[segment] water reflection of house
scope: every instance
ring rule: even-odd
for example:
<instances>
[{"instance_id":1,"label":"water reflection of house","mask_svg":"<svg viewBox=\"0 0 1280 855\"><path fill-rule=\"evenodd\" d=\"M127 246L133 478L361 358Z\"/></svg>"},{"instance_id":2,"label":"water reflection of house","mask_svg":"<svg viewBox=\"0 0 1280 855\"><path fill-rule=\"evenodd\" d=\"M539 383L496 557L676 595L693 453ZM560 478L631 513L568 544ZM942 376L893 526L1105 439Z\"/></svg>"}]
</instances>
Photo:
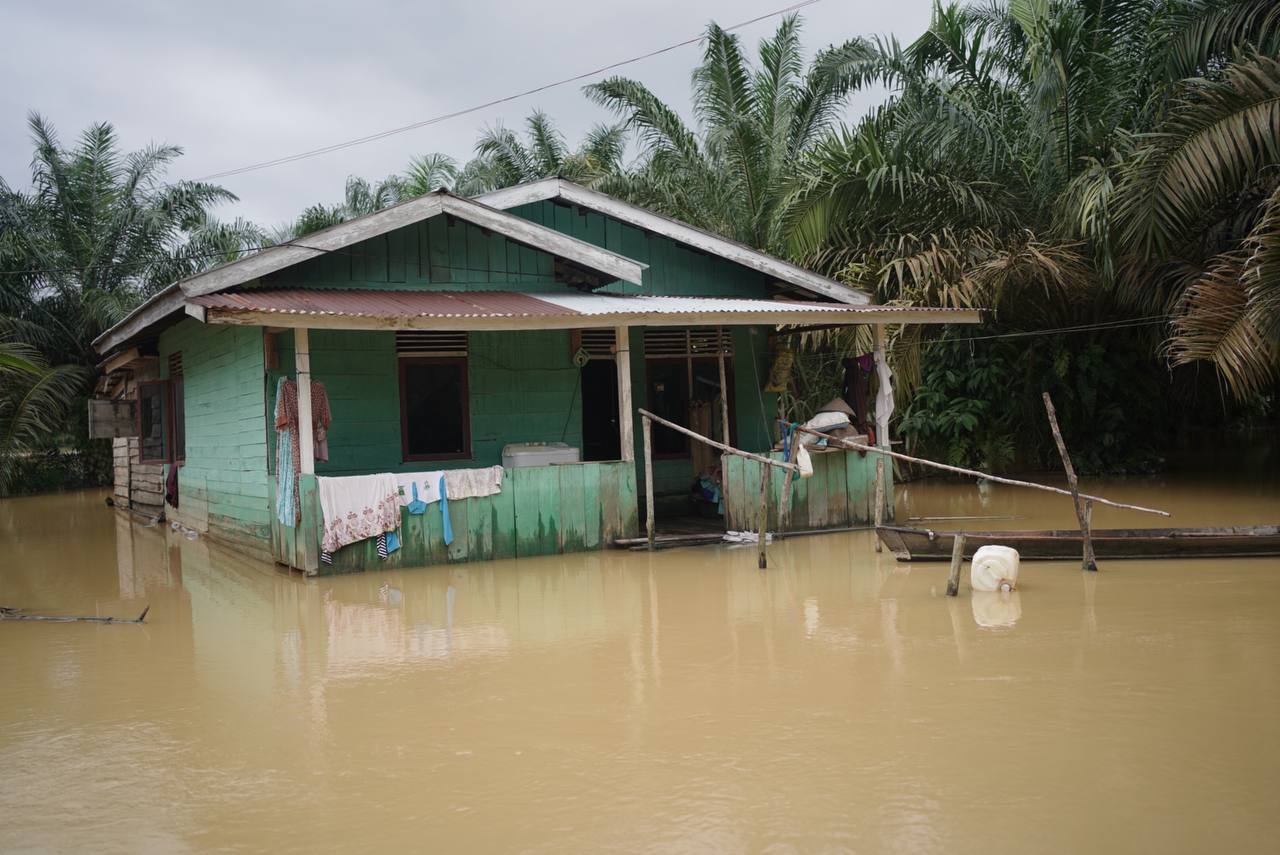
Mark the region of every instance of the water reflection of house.
<instances>
[{"instance_id":1,"label":"water reflection of house","mask_svg":"<svg viewBox=\"0 0 1280 855\"><path fill-rule=\"evenodd\" d=\"M111 433L134 433L120 477L156 478L147 466L179 467L177 518L200 531L251 553L309 571L460 562L591 550L638 531L635 408L644 407L757 452L769 449L777 396L762 390L779 347L773 334L779 324L832 326L975 322L976 311L873 306L866 294L778 259L560 179L549 179L471 200L436 192L244 258L168 286L96 341L109 369L136 380L136 425L112 423ZM339 550L332 566L320 567L316 477L492 466L507 444L563 440L583 452L579 464L508 469L500 494L450 503L455 540L444 545L440 507L403 518L403 548L382 565L368 542ZM332 414L327 461L312 456L310 402L300 394L300 518L282 524L274 512L274 382L284 374L324 381ZM804 528L850 525L868 519L874 466L858 455L833 452L814 462L819 471L797 489L792 524ZM687 494L695 458L685 437L658 431L655 493ZM755 496L760 471L735 457L726 477L729 495ZM718 395L728 403L728 425L718 425L720 407L705 405ZM730 516L755 504L730 501ZM727 383L721 390L718 367L724 357Z\"/></svg>"}]
</instances>

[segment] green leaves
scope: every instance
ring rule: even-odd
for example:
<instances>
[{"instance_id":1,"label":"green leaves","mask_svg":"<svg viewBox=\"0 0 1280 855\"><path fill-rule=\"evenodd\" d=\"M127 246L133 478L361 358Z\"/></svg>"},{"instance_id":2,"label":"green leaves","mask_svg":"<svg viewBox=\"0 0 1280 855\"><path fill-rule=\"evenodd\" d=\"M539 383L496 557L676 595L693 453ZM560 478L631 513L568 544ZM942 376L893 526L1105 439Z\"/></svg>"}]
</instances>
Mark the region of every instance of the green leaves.
<instances>
[{"instance_id":1,"label":"green leaves","mask_svg":"<svg viewBox=\"0 0 1280 855\"><path fill-rule=\"evenodd\" d=\"M1280 59L1258 56L1226 66L1220 79L1195 79L1185 82L1184 91L1165 120L1146 136L1127 169L1117 206L1117 215L1128 250L1145 261L1176 254L1212 216L1261 177L1265 168L1280 164Z\"/></svg>"}]
</instances>

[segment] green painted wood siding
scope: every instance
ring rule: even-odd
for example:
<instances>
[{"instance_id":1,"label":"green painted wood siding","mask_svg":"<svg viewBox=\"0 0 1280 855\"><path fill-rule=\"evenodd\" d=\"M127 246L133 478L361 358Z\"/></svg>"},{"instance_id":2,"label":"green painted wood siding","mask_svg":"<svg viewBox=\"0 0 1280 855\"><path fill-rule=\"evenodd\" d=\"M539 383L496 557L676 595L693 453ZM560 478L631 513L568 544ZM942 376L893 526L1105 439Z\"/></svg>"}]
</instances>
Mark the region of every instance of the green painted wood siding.
<instances>
[{"instance_id":1,"label":"green painted wood siding","mask_svg":"<svg viewBox=\"0 0 1280 855\"><path fill-rule=\"evenodd\" d=\"M621 537L636 537L638 530L635 471L630 465L616 462L507 469L500 494L448 502L454 541L447 546L443 540L443 516L440 503L430 504L420 516L401 510L401 549L381 561L373 539L346 546L334 554L332 565L320 565L323 574L538 556L600 548ZM290 536L286 535L281 556L292 556Z\"/></svg>"},{"instance_id":2,"label":"green painted wood siding","mask_svg":"<svg viewBox=\"0 0 1280 855\"><path fill-rule=\"evenodd\" d=\"M566 287L554 280L554 255L518 243L446 215L441 215L306 261L264 278L258 283L263 287L350 288L360 289L433 288L444 290L491 290L537 292L562 290Z\"/></svg>"},{"instance_id":3,"label":"green painted wood siding","mask_svg":"<svg viewBox=\"0 0 1280 855\"><path fill-rule=\"evenodd\" d=\"M788 531L799 531L870 524L874 518L875 455L856 452L830 451L811 454L815 474L808 478L792 480L789 516L780 529ZM728 528L732 530L759 530L759 495L762 464L739 457L730 457L727 467L724 490ZM770 478L769 529L779 530L778 514L785 476L781 470L774 469ZM886 466L886 519L893 519L893 495L892 466ZM770 454L775 459L781 459L781 453Z\"/></svg>"},{"instance_id":4,"label":"green painted wood siding","mask_svg":"<svg viewBox=\"0 0 1280 855\"><path fill-rule=\"evenodd\" d=\"M763 297L768 294L768 279L763 274L730 261L695 250L663 236L655 235L594 211L548 200L511 208L508 212L648 265L644 275L644 293L658 295ZM602 290L619 293L640 293L632 284L618 282Z\"/></svg>"},{"instance_id":5,"label":"green painted wood siding","mask_svg":"<svg viewBox=\"0 0 1280 855\"><path fill-rule=\"evenodd\" d=\"M317 475L344 475L490 466L500 464L502 447L513 442L564 442L580 448L582 436L582 401L577 368L572 362L569 331L476 332L469 335L469 374L472 457L463 460L406 462L402 459L399 376L394 332L314 330L310 337L312 375L325 384L333 420L328 436L330 460L316 462ZM292 333L282 334L280 366L287 374L293 375ZM269 375L269 405L274 411L274 396L279 370Z\"/></svg>"},{"instance_id":6,"label":"green painted wood siding","mask_svg":"<svg viewBox=\"0 0 1280 855\"><path fill-rule=\"evenodd\" d=\"M263 379L265 368L261 328L253 327L209 326L187 318L160 336L159 351L162 375L167 377L169 355L181 351L183 362L186 460L179 470L179 517L221 540L253 553L269 554L271 538L267 460L267 425Z\"/></svg>"},{"instance_id":7,"label":"green painted wood siding","mask_svg":"<svg viewBox=\"0 0 1280 855\"><path fill-rule=\"evenodd\" d=\"M358 289L435 288L442 290L502 290L534 293L565 290L565 286L554 279L554 256L445 215L441 215L303 262L259 280L260 287L354 288ZM611 293L642 293L658 295L766 297L768 278L758 272L591 211L546 201L510 209L510 213L648 265L643 275L643 290L629 283L613 282L601 290Z\"/></svg>"}]
</instances>

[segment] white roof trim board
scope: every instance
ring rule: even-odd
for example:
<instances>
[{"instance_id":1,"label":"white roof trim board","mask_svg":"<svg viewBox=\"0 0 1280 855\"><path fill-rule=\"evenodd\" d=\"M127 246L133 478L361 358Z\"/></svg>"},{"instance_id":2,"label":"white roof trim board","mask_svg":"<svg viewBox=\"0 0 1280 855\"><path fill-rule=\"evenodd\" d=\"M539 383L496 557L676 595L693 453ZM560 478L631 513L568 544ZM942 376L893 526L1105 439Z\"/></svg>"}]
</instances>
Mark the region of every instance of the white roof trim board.
<instances>
[{"instance_id":1,"label":"white roof trim board","mask_svg":"<svg viewBox=\"0 0 1280 855\"><path fill-rule=\"evenodd\" d=\"M476 201L504 210L535 202L557 199L595 211L641 229L658 234L765 274L778 280L840 302L857 305L871 304L870 295L747 246L560 178L550 178L495 191L476 197Z\"/></svg>"}]
</instances>

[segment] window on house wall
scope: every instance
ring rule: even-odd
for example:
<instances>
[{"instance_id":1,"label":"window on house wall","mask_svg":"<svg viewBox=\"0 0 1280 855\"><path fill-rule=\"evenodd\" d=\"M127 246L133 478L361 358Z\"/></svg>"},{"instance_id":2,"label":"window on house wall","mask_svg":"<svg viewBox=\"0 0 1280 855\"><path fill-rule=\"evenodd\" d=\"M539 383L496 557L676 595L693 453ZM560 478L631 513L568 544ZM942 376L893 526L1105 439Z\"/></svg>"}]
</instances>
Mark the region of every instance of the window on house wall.
<instances>
[{"instance_id":1,"label":"window on house wall","mask_svg":"<svg viewBox=\"0 0 1280 855\"><path fill-rule=\"evenodd\" d=\"M731 428L732 435L734 404L732 372L732 341L729 329L710 327L684 329L654 328L645 331L645 358L648 410L679 425L691 426L691 415L695 406L717 402L719 394L719 351L725 352ZM681 458L690 456L690 440L684 435L668 429L656 429L652 435L655 457ZM719 419L718 408L713 407L708 410L709 419ZM721 433L717 428L715 432L717 440Z\"/></svg>"},{"instance_id":2,"label":"window on house wall","mask_svg":"<svg viewBox=\"0 0 1280 855\"><path fill-rule=\"evenodd\" d=\"M167 408L166 404L167 388L167 381L147 381L138 384L139 451L141 463L168 462L167 423Z\"/></svg>"},{"instance_id":3,"label":"window on house wall","mask_svg":"<svg viewBox=\"0 0 1280 855\"><path fill-rule=\"evenodd\" d=\"M185 461L185 403L181 353L174 353L169 358L169 379L143 382L138 383L138 424L140 463L172 463Z\"/></svg>"},{"instance_id":4,"label":"window on house wall","mask_svg":"<svg viewBox=\"0 0 1280 855\"><path fill-rule=\"evenodd\" d=\"M471 457L468 374L468 339L466 333L425 331L398 332L396 344L399 368L402 450L403 460L421 460L465 459Z\"/></svg>"}]
</instances>

